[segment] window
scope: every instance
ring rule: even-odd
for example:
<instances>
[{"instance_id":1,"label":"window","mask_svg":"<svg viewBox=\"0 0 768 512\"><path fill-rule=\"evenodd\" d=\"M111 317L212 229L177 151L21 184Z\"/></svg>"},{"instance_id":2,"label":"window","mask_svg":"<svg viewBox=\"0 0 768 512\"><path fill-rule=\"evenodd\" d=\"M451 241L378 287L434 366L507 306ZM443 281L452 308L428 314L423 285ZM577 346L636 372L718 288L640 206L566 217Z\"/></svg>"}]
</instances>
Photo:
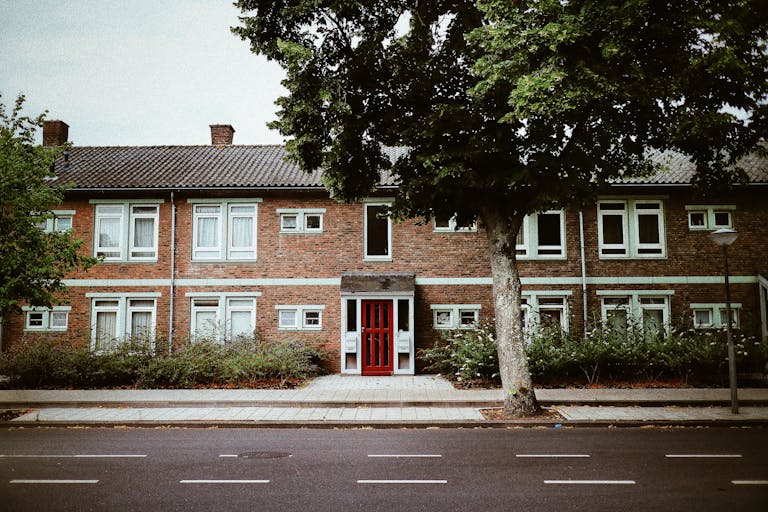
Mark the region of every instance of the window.
<instances>
[{"instance_id":1,"label":"window","mask_svg":"<svg viewBox=\"0 0 768 512\"><path fill-rule=\"evenodd\" d=\"M560 210L552 210L526 216L518 233L516 241L516 254L523 259L528 258L534 259L561 258L565 258L565 213Z\"/></svg>"},{"instance_id":2,"label":"window","mask_svg":"<svg viewBox=\"0 0 768 512\"><path fill-rule=\"evenodd\" d=\"M199 204L193 204L193 260L256 260L257 226L257 207L256 202L251 203L236 201L213 203L198 200Z\"/></svg>"},{"instance_id":3,"label":"window","mask_svg":"<svg viewBox=\"0 0 768 512\"><path fill-rule=\"evenodd\" d=\"M457 304L455 305L432 305L433 315L433 327L436 329L444 329L471 328L479 321L479 311L482 306L475 304Z\"/></svg>"},{"instance_id":4,"label":"window","mask_svg":"<svg viewBox=\"0 0 768 512\"><path fill-rule=\"evenodd\" d=\"M690 305L692 312L692 316L694 327L703 329L708 328L726 328L727 312L725 303L692 303ZM732 328L739 328L739 314L741 307L741 303L731 303Z\"/></svg>"},{"instance_id":5,"label":"window","mask_svg":"<svg viewBox=\"0 0 768 512\"><path fill-rule=\"evenodd\" d=\"M95 221L95 255L102 257L106 261L157 261L159 207L155 204L110 204L96 204Z\"/></svg>"},{"instance_id":6,"label":"window","mask_svg":"<svg viewBox=\"0 0 768 512\"><path fill-rule=\"evenodd\" d=\"M635 324L648 334L661 333L669 327L670 319L670 296L674 293L668 290L612 291L598 291L597 294L601 297L601 307L602 321L608 326L618 330L626 330L631 326Z\"/></svg>"},{"instance_id":7,"label":"window","mask_svg":"<svg viewBox=\"0 0 768 512\"><path fill-rule=\"evenodd\" d=\"M207 295L194 293L191 302L191 334L193 341L199 342L201 341L230 342L239 338L249 338L253 336L256 328L256 297L252 294L246 292L223 295L219 294Z\"/></svg>"},{"instance_id":8,"label":"window","mask_svg":"<svg viewBox=\"0 0 768 512\"><path fill-rule=\"evenodd\" d=\"M40 229L45 232L62 232L72 229L73 221L73 217L76 211L66 210L54 210L44 217L40 219L37 224Z\"/></svg>"},{"instance_id":9,"label":"window","mask_svg":"<svg viewBox=\"0 0 768 512\"><path fill-rule=\"evenodd\" d=\"M32 307L22 307L22 309L25 313L25 331L66 331L68 324L68 317L71 306L53 306L52 308Z\"/></svg>"},{"instance_id":10,"label":"window","mask_svg":"<svg viewBox=\"0 0 768 512\"><path fill-rule=\"evenodd\" d=\"M655 200L605 200L598 202L598 230L600 257L605 258L627 258L663 257L665 253L664 226L664 219L662 202Z\"/></svg>"},{"instance_id":11,"label":"window","mask_svg":"<svg viewBox=\"0 0 768 512\"><path fill-rule=\"evenodd\" d=\"M435 217L433 220L433 232L477 232L477 224L473 222L469 224L461 225L458 224L455 217Z\"/></svg>"},{"instance_id":12,"label":"window","mask_svg":"<svg viewBox=\"0 0 768 512\"><path fill-rule=\"evenodd\" d=\"M322 326L322 312L326 306L320 305L278 305L274 307L278 310L278 330L321 330Z\"/></svg>"},{"instance_id":13,"label":"window","mask_svg":"<svg viewBox=\"0 0 768 512\"><path fill-rule=\"evenodd\" d=\"M326 209L278 209L277 212L280 217L280 233L323 233L323 217Z\"/></svg>"},{"instance_id":14,"label":"window","mask_svg":"<svg viewBox=\"0 0 768 512\"><path fill-rule=\"evenodd\" d=\"M698 230L714 230L724 228L733 228L733 217L732 213L735 209L735 206L729 205L701 206L703 205L690 205L685 207L688 212L688 226L691 231Z\"/></svg>"},{"instance_id":15,"label":"window","mask_svg":"<svg viewBox=\"0 0 768 512\"><path fill-rule=\"evenodd\" d=\"M130 340L153 341L156 327L156 304L158 293L143 293L128 295L94 293L86 295L92 298L91 341L91 350L100 351L111 350L121 343Z\"/></svg>"},{"instance_id":16,"label":"window","mask_svg":"<svg viewBox=\"0 0 768 512\"><path fill-rule=\"evenodd\" d=\"M388 203L366 203L364 206L364 222L365 226L364 241L364 259L373 260L380 260L391 261L391 220L388 214L390 206Z\"/></svg>"},{"instance_id":17,"label":"window","mask_svg":"<svg viewBox=\"0 0 768 512\"><path fill-rule=\"evenodd\" d=\"M566 332L569 328L568 305L567 297L571 294L571 291L553 290L543 290L541 291L525 291L521 301L523 326L526 331L540 326L547 328L557 327Z\"/></svg>"}]
</instances>

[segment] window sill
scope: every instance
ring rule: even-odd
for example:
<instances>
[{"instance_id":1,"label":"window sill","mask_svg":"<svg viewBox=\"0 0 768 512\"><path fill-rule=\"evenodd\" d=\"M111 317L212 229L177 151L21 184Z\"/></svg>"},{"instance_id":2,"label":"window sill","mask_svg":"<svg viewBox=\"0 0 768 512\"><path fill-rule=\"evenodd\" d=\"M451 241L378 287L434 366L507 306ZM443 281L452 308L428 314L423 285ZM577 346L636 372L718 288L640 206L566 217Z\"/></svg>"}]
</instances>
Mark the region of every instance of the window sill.
<instances>
[{"instance_id":1,"label":"window sill","mask_svg":"<svg viewBox=\"0 0 768 512\"><path fill-rule=\"evenodd\" d=\"M390 257L372 257L368 256L363 258L363 262L369 262L373 263L380 262L391 262L394 260Z\"/></svg>"}]
</instances>

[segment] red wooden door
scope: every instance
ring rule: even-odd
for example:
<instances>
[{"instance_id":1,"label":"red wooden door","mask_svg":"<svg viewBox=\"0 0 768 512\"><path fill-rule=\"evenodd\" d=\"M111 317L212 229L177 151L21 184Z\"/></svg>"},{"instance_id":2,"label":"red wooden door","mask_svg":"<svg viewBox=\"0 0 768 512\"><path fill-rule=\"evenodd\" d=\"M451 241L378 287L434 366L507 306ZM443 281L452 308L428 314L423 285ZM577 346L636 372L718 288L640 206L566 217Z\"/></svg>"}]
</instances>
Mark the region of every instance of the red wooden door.
<instances>
[{"instance_id":1,"label":"red wooden door","mask_svg":"<svg viewBox=\"0 0 768 512\"><path fill-rule=\"evenodd\" d=\"M376 300L363 300L362 305L362 356L363 360L362 375L391 375L394 367L393 360L393 314L392 301Z\"/></svg>"}]
</instances>

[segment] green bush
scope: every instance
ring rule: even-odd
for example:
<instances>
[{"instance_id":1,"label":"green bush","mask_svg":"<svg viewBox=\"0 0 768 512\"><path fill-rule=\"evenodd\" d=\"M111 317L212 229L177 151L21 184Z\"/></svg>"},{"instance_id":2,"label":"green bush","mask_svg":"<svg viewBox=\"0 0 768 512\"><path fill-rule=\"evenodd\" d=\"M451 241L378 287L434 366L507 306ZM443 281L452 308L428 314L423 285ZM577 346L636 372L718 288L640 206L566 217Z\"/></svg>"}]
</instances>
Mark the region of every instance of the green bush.
<instances>
[{"instance_id":1,"label":"green bush","mask_svg":"<svg viewBox=\"0 0 768 512\"><path fill-rule=\"evenodd\" d=\"M50 340L22 341L16 349L0 358L0 373L10 377L10 386L29 388L73 387L80 388L124 387L157 387L186 388L204 386L254 386L264 380L276 381L282 387L292 380L302 380L322 373L322 363L327 357L326 352L314 345L301 342L274 342L255 339L239 339L231 343L202 342L183 346L169 353L154 353L150 344L136 342L120 344L113 351L96 353L86 349L71 349Z\"/></svg>"},{"instance_id":2,"label":"green bush","mask_svg":"<svg viewBox=\"0 0 768 512\"><path fill-rule=\"evenodd\" d=\"M576 338L565 334L557 327L543 327L528 333L526 343L526 352L532 377L537 384L548 383L595 384L601 381L652 381L660 379L678 379L685 384L691 380L704 384L722 384L727 381L727 355L726 334L724 330L706 330L687 328L673 328L666 332L649 332L634 324L623 330L598 323L584 338ZM475 330L441 331L435 346L420 351L419 356L427 365L426 369L459 381L482 380L498 380L498 365L493 324L482 324ZM761 342L752 337L736 332L734 336L737 370L744 373L763 373L768 359L768 342Z\"/></svg>"}]
</instances>

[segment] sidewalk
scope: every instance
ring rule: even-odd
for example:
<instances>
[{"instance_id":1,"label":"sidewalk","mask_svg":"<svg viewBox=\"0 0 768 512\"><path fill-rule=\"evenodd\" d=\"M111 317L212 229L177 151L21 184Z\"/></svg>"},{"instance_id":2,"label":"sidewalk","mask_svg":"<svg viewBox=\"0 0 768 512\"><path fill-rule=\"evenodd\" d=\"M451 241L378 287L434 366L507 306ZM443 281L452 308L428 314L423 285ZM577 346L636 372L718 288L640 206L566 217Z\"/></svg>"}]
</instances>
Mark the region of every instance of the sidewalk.
<instances>
[{"instance_id":1,"label":"sidewalk","mask_svg":"<svg viewBox=\"0 0 768 512\"><path fill-rule=\"evenodd\" d=\"M503 406L502 390L456 390L446 379L431 375L385 377L365 377L332 375L314 379L301 389L285 390L220 389L178 390L19 390L0 391L0 409L32 410L3 424L7 426L89 425L94 426L132 425L316 427L385 427L537 425L589 426L610 425L768 425L768 389L739 389L740 414L730 413L729 389L537 389L540 405L556 410L563 420L526 419L507 421L486 420L479 409Z\"/></svg>"}]
</instances>

